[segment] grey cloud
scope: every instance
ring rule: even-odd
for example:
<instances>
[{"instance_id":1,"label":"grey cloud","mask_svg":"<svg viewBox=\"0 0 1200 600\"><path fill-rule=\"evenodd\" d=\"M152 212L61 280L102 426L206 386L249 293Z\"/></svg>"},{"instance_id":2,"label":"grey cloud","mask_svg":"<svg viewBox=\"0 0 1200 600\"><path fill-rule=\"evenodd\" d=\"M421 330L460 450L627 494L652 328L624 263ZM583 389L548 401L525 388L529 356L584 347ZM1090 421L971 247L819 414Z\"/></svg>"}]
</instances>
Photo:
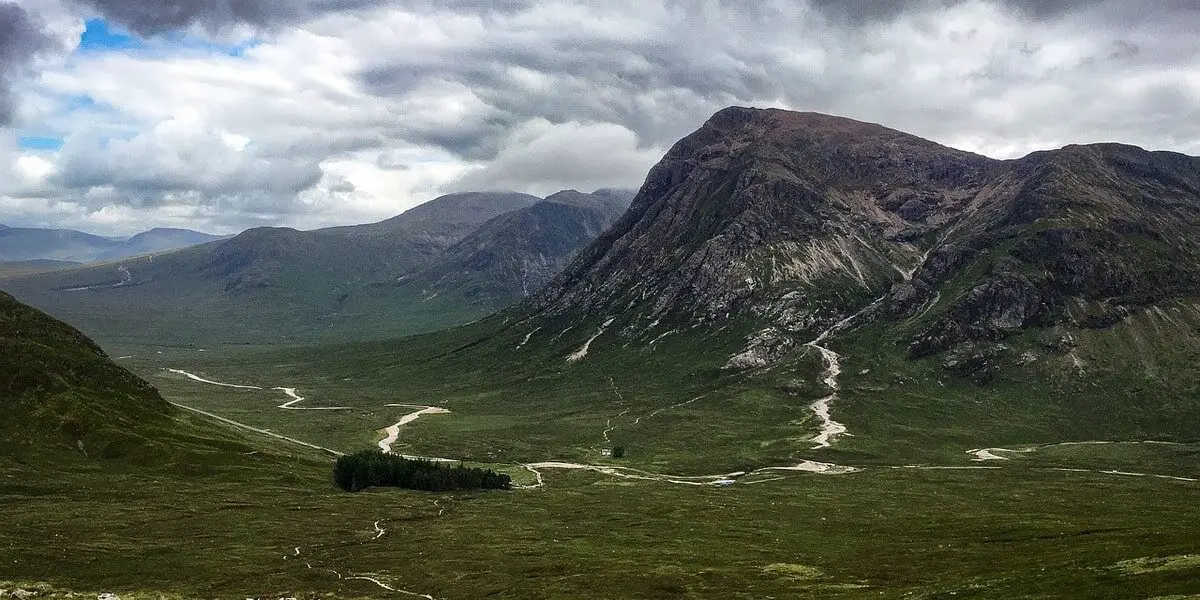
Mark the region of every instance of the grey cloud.
<instances>
[{"instance_id":1,"label":"grey cloud","mask_svg":"<svg viewBox=\"0 0 1200 600\"><path fill-rule=\"evenodd\" d=\"M567 188L590 189L614 186L634 187L641 183L643 176L664 150L659 148L638 149L634 132L613 124L556 126L540 120L520 128L503 144L496 157L484 166L469 172L453 183L453 189L520 190L543 195Z\"/></svg>"},{"instance_id":2,"label":"grey cloud","mask_svg":"<svg viewBox=\"0 0 1200 600\"><path fill-rule=\"evenodd\" d=\"M12 88L15 79L21 76L35 57L43 51L51 47L52 39L44 30L44 26L36 16L30 14L19 5L7 2L0 2L0 126L10 124L15 116L16 104Z\"/></svg>"},{"instance_id":3,"label":"grey cloud","mask_svg":"<svg viewBox=\"0 0 1200 600\"><path fill-rule=\"evenodd\" d=\"M449 10L494 13L511 13L529 8L534 2L527 0L364 0L76 0L82 5L87 6L143 35L153 35L197 25L214 32L230 25L244 24L264 28L298 23L328 14L358 11L386 6L402 7L408 10L428 12Z\"/></svg>"},{"instance_id":4,"label":"grey cloud","mask_svg":"<svg viewBox=\"0 0 1200 600\"><path fill-rule=\"evenodd\" d=\"M302 21L325 13L355 10L381 5L383 0L128 0L77 0L80 4L89 7L143 35L153 35L197 25L215 31L230 25L245 24L260 27L270 27Z\"/></svg>"},{"instance_id":5,"label":"grey cloud","mask_svg":"<svg viewBox=\"0 0 1200 600\"><path fill-rule=\"evenodd\" d=\"M296 194L315 186L323 176L317 161L260 155L250 150L239 152L228 148L213 136L168 128L153 131L128 141L116 141L104 144L88 140L69 140L58 157L59 172L51 181L64 190L80 192L99 187L114 187L123 193L114 199L117 203L148 202L149 198L184 198L196 195L207 198L231 197L241 194L258 194L260 203L264 197L282 199L270 202L277 210L293 202Z\"/></svg>"},{"instance_id":6,"label":"grey cloud","mask_svg":"<svg viewBox=\"0 0 1200 600\"><path fill-rule=\"evenodd\" d=\"M868 118L944 140L953 139L965 121L989 127L977 106L1008 94L1052 86L1070 89L1085 105L1069 119L1048 123L1049 127L1075 128L1095 136L1086 119L1102 121L1104 85L1118 85L1140 70L1194 65L1198 53L1193 33L1200 24L1200 11L1184 0L1157 0L1146 5L1115 0L1101 1L995 0L991 5L1026 26L1010 43L967 72L940 75L937 80L917 84L915 73L954 64L955 55L918 53L924 40L880 36L893 23L904 18L912 24L911 34L936 39L942 10L965 10L978 5L960 0L813 0L807 9L801 2L632 3L606 12L599 3L581 3L601 22L628 22L628 31L644 30L649 20L656 17L651 34L622 36L581 26L564 34L552 30L511 32L516 21L466 2L454 9L484 21L490 30L483 39L442 52L380 56L360 74L363 87L384 98L418 94L427 80L460 82L486 103L487 118L467 119L447 130L442 123L408 122L405 134L473 160L489 160L503 148L503 138L516 125L538 117L554 122L614 122L635 131L642 146L664 146L688 132L712 112L728 104L775 104ZM948 37L968 51L994 32L982 21L973 28L950 32ZM1060 62L1066 35L1100 47L1090 55ZM1040 126L1041 115L1013 113L1011 126L1027 131ZM885 70L873 70L866 66L875 58L897 62ZM548 82L534 88L523 82L530 72ZM1037 100L1024 93L1021 100L1043 110ZM795 57L812 54L811 65ZM1109 127L1109 135L1125 133Z\"/></svg>"},{"instance_id":7,"label":"grey cloud","mask_svg":"<svg viewBox=\"0 0 1200 600\"><path fill-rule=\"evenodd\" d=\"M338 38L335 52L362 69L348 91L303 81L303 102L276 102L267 88L221 116L221 129L254 137L254 146L239 154L208 138L161 139L141 151L64 148L55 183L69 192L110 185L141 203L190 202L264 221L305 209L297 193L356 194L318 166L329 159L372 162L391 180L439 186L445 179L424 179L421 155L434 145L473 167L452 188L486 187L543 191L638 184L650 162L720 108L735 104L817 110L872 121L973 150L1005 156L1071 142L1119 140L1157 148L1200 151L1200 90L1186 81L1200 63L1200 14L1192 0L1057 0L770 0L755 2L675 0L125 0L68 0L80 2L146 35L196 25L213 31L235 23L281 30L297 25L322 38ZM415 22L421 29L411 39L394 34ZM378 188L365 179L358 193Z\"/></svg>"}]
</instances>

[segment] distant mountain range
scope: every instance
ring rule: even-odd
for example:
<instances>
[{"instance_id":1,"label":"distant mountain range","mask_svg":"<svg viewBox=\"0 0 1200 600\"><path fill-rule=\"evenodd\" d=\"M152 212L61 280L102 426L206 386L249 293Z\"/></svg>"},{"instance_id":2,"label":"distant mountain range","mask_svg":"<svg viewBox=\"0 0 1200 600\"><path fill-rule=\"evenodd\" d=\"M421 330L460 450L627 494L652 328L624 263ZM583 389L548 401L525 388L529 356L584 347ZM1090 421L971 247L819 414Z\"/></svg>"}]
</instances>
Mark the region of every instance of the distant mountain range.
<instances>
[{"instance_id":1,"label":"distant mountain range","mask_svg":"<svg viewBox=\"0 0 1200 600\"><path fill-rule=\"evenodd\" d=\"M0 262L43 260L65 261L81 263L111 260L181 248L223 239L230 236L217 236L185 229L157 228L137 234L129 238L111 238L65 229L17 228L0 225Z\"/></svg>"},{"instance_id":2,"label":"distant mountain range","mask_svg":"<svg viewBox=\"0 0 1200 600\"><path fill-rule=\"evenodd\" d=\"M104 340L164 340L182 343L256 342L321 338L376 337L431 330L475 319L509 305L540 287L625 210L634 192L602 190L594 194L563 192L546 199L519 193L462 193L443 196L381 223L306 231L282 228L255 228L226 240L153 255L5 280L0 287Z\"/></svg>"}]
</instances>

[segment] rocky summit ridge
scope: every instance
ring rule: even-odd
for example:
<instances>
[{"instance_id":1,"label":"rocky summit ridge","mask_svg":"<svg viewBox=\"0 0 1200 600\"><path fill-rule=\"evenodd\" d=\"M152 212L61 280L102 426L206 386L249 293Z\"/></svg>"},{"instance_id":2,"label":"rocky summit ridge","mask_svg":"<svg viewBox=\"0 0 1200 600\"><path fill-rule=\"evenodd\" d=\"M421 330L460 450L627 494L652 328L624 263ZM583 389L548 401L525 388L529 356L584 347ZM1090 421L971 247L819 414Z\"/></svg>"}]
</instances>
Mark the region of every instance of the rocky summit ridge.
<instances>
[{"instance_id":1,"label":"rocky summit ridge","mask_svg":"<svg viewBox=\"0 0 1200 600\"><path fill-rule=\"evenodd\" d=\"M625 336L651 340L669 327L735 321L754 324L748 347L731 366L760 366L825 332L869 321L920 320L923 326L907 338L909 356L924 357L968 345L991 343L1030 328L1094 328L1111 326L1132 312L1200 293L1200 158L1118 144L1073 145L1012 160L998 160L954 149L878 125L821 114L735 107L716 112L700 129L678 142L650 172L628 211L525 307L542 316L584 314L617 318Z\"/></svg>"}]
</instances>

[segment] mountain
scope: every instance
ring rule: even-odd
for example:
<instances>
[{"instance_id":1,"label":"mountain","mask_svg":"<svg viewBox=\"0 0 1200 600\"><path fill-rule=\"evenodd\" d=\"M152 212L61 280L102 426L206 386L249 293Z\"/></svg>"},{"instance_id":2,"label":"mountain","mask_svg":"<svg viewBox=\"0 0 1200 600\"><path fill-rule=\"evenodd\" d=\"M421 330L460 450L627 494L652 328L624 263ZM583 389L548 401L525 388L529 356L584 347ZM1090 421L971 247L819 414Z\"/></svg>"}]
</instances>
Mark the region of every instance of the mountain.
<instances>
[{"instance_id":1,"label":"mountain","mask_svg":"<svg viewBox=\"0 0 1200 600\"><path fill-rule=\"evenodd\" d=\"M133 236L124 242L119 255L108 255L103 258L114 259L166 251L205 243L225 238L230 236L216 236L186 229L170 228L155 228Z\"/></svg>"},{"instance_id":2,"label":"mountain","mask_svg":"<svg viewBox=\"0 0 1200 600\"><path fill-rule=\"evenodd\" d=\"M916 463L962 461L969 448L1092 440L1187 442L1200 436L1200 199L1200 158L1115 144L1070 146L1006 161L963 152L875 124L813 113L733 108L723 110L674 146L650 173L626 212L542 289L514 308L466 329L361 350L343 349L333 379L371 371L432 398L456 399L498 423L492 431L474 430L475 443L497 448L529 428L504 423L553 423L568 459L595 460L586 450L597 432L619 426L625 443L652 444L647 461L696 467L718 464L730 469L795 460ZM519 398L494 408L495 395L519 388Z\"/></svg>"},{"instance_id":3,"label":"mountain","mask_svg":"<svg viewBox=\"0 0 1200 600\"><path fill-rule=\"evenodd\" d=\"M79 262L90 262L122 258L180 248L224 238L183 229L154 229L138 234L127 240L103 237L72 230L60 229L18 228L0 226L0 262L39 260L49 260Z\"/></svg>"},{"instance_id":4,"label":"mountain","mask_svg":"<svg viewBox=\"0 0 1200 600\"><path fill-rule=\"evenodd\" d=\"M939 225L955 219L981 186L991 160L874 125L823 115L772 110L729 109L718 113L698 131L676 144L651 172L628 213L592 246L533 305L550 313L603 311L625 306L636 296L646 319L653 320L671 314L709 322L740 314L785 314L792 329L811 329L833 321L901 277L899 271L913 267L922 250L912 242L936 235ZM828 297L832 285L838 294Z\"/></svg>"},{"instance_id":5,"label":"mountain","mask_svg":"<svg viewBox=\"0 0 1200 600\"><path fill-rule=\"evenodd\" d=\"M421 288L423 295L458 294L473 303L500 309L540 288L565 267L580 249L587 245L616 220L627 208L634 192L626 190L599 190L591 195L566 189L530 206L495 217L449 248L429 265L418 271L401 277L400 285Z\"/></svg>"},{"instance_id":6,"label":"mountain","mask_svg":"<svg viewBox=\"0 0 1200 600\"><path fill-rule=\"evenodd\" d=\"M397 285L397 279L426 267L496 217L535 206L541 199L517 193L463 193L444 196L380 223L305 231L283 228L255 228L234 237L173 252L122 260L109 264L5 280L3 288L25 300L71 322L103 340L161 343L165 331L172 343L254 342L339 337L376 337L436 329L474 319L494 310L495 304L475 305L450 292L439 298L417 285ZM596 199L597 206L609 207L613 199ZM582 229L597 232L590 220Z\"/></svg>"},{"instance_id":7,"label":"mountain","mask_svg":"<svg viewBox=\"0 0 1200 600\"><path fill-rule=\"evenodd\" d=\"M895 322L920 315L926 325L905 342L914 359L978 342L993 342L1032 328L1108 328L1133 314L1200 293L1200 159L1115 144L1072 146L1005 162L967 153L880 126L820 114L733 108L716 113L700 130L679 142L651 172L628 213L529 305L538 314L601 314L644 323L749 321L762 326L755 339L772 338L764 354L774 357L848 318ZM636 330L638 335L657 335L650 326Z\"/></svg>"}]
</instances>

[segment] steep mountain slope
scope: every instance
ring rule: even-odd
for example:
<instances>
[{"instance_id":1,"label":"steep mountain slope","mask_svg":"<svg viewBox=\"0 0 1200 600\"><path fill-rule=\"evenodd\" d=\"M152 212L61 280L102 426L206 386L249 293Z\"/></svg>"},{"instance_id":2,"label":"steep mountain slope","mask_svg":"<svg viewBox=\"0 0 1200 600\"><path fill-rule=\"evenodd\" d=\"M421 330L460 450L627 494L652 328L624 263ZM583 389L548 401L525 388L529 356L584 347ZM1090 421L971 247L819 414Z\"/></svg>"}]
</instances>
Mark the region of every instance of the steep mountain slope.
<instances>
[{"instance_id":1,"label":"steep mountain slope","mask_svg":"<svg viewBox=\"0 0 1200 600\"><path fill-rule=\"evenodd\" d=\"M186 455L186 460L196 460L204 454L225 453L242 448L229 434L186 417L160 397L154 388L125 369L113 363L97 345L75 329L0 292L0 407L3 411L3 426L0 430L0 458L20 462L75 462L102 459L122 459L142 464L165 464Z\"/></svg>"},{"instance_id":2,"label":"steep mountain slope","mask_svg":"<svg viewBox=\"0 0 1200 600\"><path fill-rule=\"evenodd\" d=\"M928 356L967 342L992 341L1034 326L1107 327L1134 311L1199 293L1200 268L1195 261L1200 237L1200 159L1118 145L1073 146L1012 161L997 161L957 151L882 127L823 115L734 108L719 112L697 132L677 144L652 171L629 212L530 304L536 315L589 314L619 315L633 334L658 335L649 324L676 318L687 323L749 320L771 328L768 336L777 347L807 340L870 306L861 316L839 327L912 317L919 312L932 322L909 341L912 357ZM765 354L778 359L781 350L765 349Z\"/></svg>"},{"instance_id":3,"label":"steep mountain slope","mask_svg":"<svg viewBox=\"0 0 1200 600\"><path fill-rule=\"evenodd\" d=\"M103 237L72 230L59 229L13 228L0 225L0 261L25 261L42 259L59 261L86 262L124 258L154 252L176 249L221 239L224 237L181 229L154 229L138 234L127 240Z\"/></svg>"},{"instance_id":4,"label":"steep mountain slope","mask_svg":"<svg viewBox=\"0 0 1200 600\"><path fill-rule=\"evenodd\" d=\"M1059 151L1039 153L1002 165L989 186L995 198L979 206L936 248L910 284L893 292L886 307L890 315L909 314L938 298L947 300L930 308L936 318L913 339L908 350L915 358L937 353L964 342L991 342L1033 327L1063 326L1072 329L1107 329L1131 315L1171 302L1200 296L1200 176L1200 159L1114 144L1088 146L1069 146Z\"/></svg>"},{"instance_id":5,"label":"steep mountain slope","mask_svg":"<svg viewBox=\"0 0 1200 600\"><path fill-rule=\"evenodd\" d=\"M844 316L845 311L863 306L917 263L921 251L913 242L958 218L964 205L977 194L992 161L878 126L823 115L728 108L675 146L651 172L628 213L533 303L536 310L550 313L623 311L630 307L651 323L671 314L685 320L713 321L744 313L777 318L790 329L813 331Z\"/></svg>"},{"instance_id":6,"label":"steep mountain slope","mask_svg":"<svg viewBox=\"0 0 1200 600\"><path fill-rule=\"evenodd\" d=\"M382 336L435 329L481 317L480 308L456 305L453 298L428 303L419 289L397 290L394 282L402 275L422 267L493 217L535 204L537 197L511 193L468 193L443 196L392 219L367 225L304 231L281 228L254 228L234 238L167 253L117 261L109 264L6 280L2 287L24 300L73 323L105 342L212 344L227 342L255 342L351 336Z\"/></svg>"},{"instance_id":7,"label":"steep mountain slope","mask_svg":"<svg viewBox=\"0 0 1200 600\"><path fill-rule=\"evenodd\" d=\"M612 224L627 208L633 195L633 191L603 190L590 194L569 190L554 194L531 206L495 217L447 250L428 266L416 272L401 277L400 285L420 288L425 295L457 294L473 304L499 309L538 290L563 269L578 252Z\"/></svg>"}]
</instances>

